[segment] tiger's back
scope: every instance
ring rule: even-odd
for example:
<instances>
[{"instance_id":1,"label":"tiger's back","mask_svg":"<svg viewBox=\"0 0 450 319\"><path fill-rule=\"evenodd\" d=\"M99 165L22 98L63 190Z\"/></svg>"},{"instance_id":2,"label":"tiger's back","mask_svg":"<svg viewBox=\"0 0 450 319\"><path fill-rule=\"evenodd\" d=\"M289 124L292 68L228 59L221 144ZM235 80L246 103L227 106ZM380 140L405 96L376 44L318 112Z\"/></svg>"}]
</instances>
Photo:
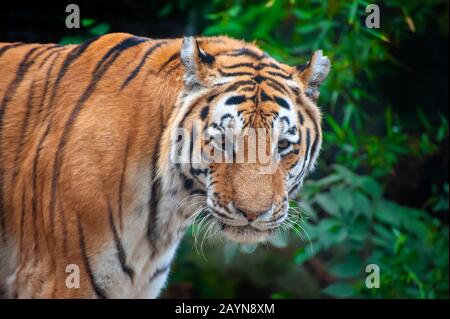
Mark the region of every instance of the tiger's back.
<instances>
[{"instance_id":1,"label":"tiger's back","mask_svg":"<svg viewBox=\"0 0 450 319\"><path fill-rule=\"evenodd\" d=\"M160 109L160 105L174 105L177 94L175 90L181 85L180 77L169 78L171 86L165 81L154 82L158 74L147 72L137 73L142 66L137 61L145 61L146 68L155 69L167 60L167 55L180 48L180 40L169 40L165 50L147 60L142 60L145 54L158 49L158 41L121 34L112 34L75 46L28 44L0 44L0 143L0 225L3 277L12 276L20 285L29 287L29 291L22 289L21 296L60 296L57 287L65 291L66 265L76 264L89 273L88 250L97 250L96 241L101 242L105 236L123 251L129 246L135 247L140 238L119 238L125 228L132 228L134 233L145 232L143 222L133 218L133 213L144 215L141 198L149 196L152 160L162 130L161 124L169 115L170 109ZM74 296L86 296L86 290L73 290ZM18 263L24 268L12 273ZM142 82L150 83L143 92ZM113 225L113 231L103 225Z\"/></svg>"}]
</instances>

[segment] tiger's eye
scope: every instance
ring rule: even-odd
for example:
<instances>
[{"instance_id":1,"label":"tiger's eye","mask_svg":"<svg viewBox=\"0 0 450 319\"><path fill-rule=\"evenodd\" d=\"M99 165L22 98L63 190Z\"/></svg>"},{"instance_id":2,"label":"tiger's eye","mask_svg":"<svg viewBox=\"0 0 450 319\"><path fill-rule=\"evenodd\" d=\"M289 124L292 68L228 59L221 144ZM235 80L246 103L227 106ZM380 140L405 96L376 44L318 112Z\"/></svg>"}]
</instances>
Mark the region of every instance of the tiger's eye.
<instances>
[{"instance_id":1,"label":"tiger's eye","mask_svg":"<svg viewBox=\"0 0 450 319\"><path fill-rule=\"evenodd\" d=\"M288 141L284 139L282 141L281 139L278 143L278 148L279 150L283 150L289 147L290 144L289 141Z\"/></svg>"}]
</instances>

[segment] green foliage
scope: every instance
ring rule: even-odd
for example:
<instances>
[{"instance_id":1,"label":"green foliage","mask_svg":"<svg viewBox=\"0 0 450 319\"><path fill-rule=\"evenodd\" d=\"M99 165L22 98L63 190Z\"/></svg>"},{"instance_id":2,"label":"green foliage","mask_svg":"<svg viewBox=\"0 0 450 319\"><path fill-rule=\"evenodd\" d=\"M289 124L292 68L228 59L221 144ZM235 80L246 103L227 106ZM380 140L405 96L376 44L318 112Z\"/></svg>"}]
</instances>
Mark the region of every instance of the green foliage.
<instances>
[{"instance_id":1,"label":"green foliage","mask_svg":"<svg viewBox=\"0 0 450 319\"><path fill-rule=\"evenodd\" d=\"M308 246L298 249L293 260L300 265L315 255L326 250L341 251L327 262L329 273L335 278L335 282L325 288L322 293L335 297L352 297L357 296L397 298L431 298L442 297L448 294L448 228L422 210L412 209L383 198L381 186L372 178L355 174L343 166L335 165L330 175L324 178L306 183L302 192L302 208L305 214L311 216L303 227L310 237L314 251L308 250ZM380 289L368 289L365 285L366 274L364 270L367 264L377 264L381 269ZM318 218L318 212L326 213Z\"/></svg>"},{"instance_id":2,"label":"green foliage","mask_svg":"<svg viewBox=\"0 0 450 319\"><path fill-rule=\"evenodd\" d=\"M380 74L393 74L409 67L392 54L392 48L424 32L438 5L442 5L445 1L411 1L391 0L382 2L382 29L367 29L364 24L366 1L297 1L270 0L261 2L237 1L213 1L208 8L208 23L202 32L206 35L225 34L255 42L275 58L292 65L305 63L313 50L322 49L332 62L333 68L330 76L321 90L324 116L324 145L319 170L323 178L306 182L301 194L300 203L292 202L290 206L299 206L304 213L298 231L303 234L304 242L299 246L291 236L287 245L264 253L276 259L288 249L291 262L304 272L318 261L325 264L321 272L327 274L327 282L311 296L391 298L448 298L448 226L429 213L433 211L448 215L448 181L443 185L433 185L433 195L422 208L408 208L384 196L387 180L406 159L421 161L435 155L448 140L448 118L441 114L429 117L430 111L423 105L413 105L407 116L396 107L379 98L377 92L382 90ZM368 289L365 285L365 267L370 263L380 266L380 289ZM273 286L272 298L287 298L302 295L284 286ZM244 263L241 255L233 255L234 263ZM444 26L448 18L439 17Z\"/></svg>"},{"instance_id":3,"label":"green foliage","mask_svg":"<svg viewBox=\"0 0 450 319\"><path fill-rule=\"evenodd\" d=\"M67 44L76 44L81 43L93 37L105 34L109 32L110 28L109 24L105 23L97 22L96 20L88 18L82 18L81 21L81 30L78 34L74 35L68 35L61 39L60 44L66 45Z\"/></svg>"}]
</instances>

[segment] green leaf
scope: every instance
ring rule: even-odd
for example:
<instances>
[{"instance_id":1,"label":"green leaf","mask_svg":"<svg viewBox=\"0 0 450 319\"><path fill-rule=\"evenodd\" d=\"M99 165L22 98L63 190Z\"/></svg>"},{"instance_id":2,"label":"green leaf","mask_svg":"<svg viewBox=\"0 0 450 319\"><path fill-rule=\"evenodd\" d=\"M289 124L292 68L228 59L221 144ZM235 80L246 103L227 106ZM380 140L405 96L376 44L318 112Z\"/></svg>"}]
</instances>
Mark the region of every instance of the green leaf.
<instances>
[{"instance_id":1,"label":"green leaf","mask_svg":"<svg viewBox=\"0 0 450 319\"><path fill-rule=\"evenodd\" d=\"M333 168L336 172L339 175L344 179L345 179L348 184L353 185L358 185L360 182L361 178L349 169L342 165L337 164L333 165Z\"/></svg>"},{"instance_id":2,"label":"green leaf","mask_svg":"<svg viewBox=\"0 0 450 319\"><path fill-rule=\"evenodd\" d=\"M105 23L101 23L96 26L90 29L90 33L94 35L101 35L105 34L109 31L110 27L109 24Z\"/></svg>"},{"instance_id":3,"label":"green leaf","mask_svg":"<svg viewBox=\"0 0 450 319\"><path fill-rule=\"evenodd\" d=\"M313 182L318 186L323 187L329 186L333 184L342 180L342 176L336 174L332 174L330 175Z\"/></svg>"},{"instance_id":4,"label":"green leaf","mask_svg":"<svg viewBox=\"0 0 450 319\"><path fill-rule=\"evenodd\" d=\"M89 27L95 23L95 20L93 19L85 18L81 20L81 23L83 27Z\"/></svg>"},{"instance_id":5,"label":"green leaf","mask_svg":"<svg viewBox=\"0 0 450 319\"><path fill-rule=\"evenodd\" d=\"M379 198L383 195L383 191L380 185L373 178L366 176L364 176L359 179L359 183L360 187L364 190L366 194L374 198Z\"/></svg>"},{"instance_id":6,"label":"green leaf","mask_svg":"<svg viewBox=\"0 0 450 319\"><path fill-rule=\"evenodd\" d=\"M343 282L337 282L328 286L322 290L322 294L323 293L330 296L340 298L348 298L353 296L357 293L356 292L354 288L348 284Z\"/></svg>"},{"instance_id":7,"label":"green leaf","mask_svg":"<svg viewBox=\"0 0 450 319\"><path fill-rule=\"evenodd\" d=\"M320 249L316 244L314 251L308 246L300 247L302 248L298 249L294 256L294 263L299 266L301 265L312 257L320 251Z\"/></svg>"},{"instance_id":8,"label":"green leaf","mask_svg":"<svg viewBox=\"0 0 450 319\"><path fill-rule=\"evenodd\" d=\"M363 264L361 260L357 257L355 256L348 256L343 262L337 263L333 265L329 268L330 273L339 278L352 278L356 277L362 272L363 268Z\"/></svg>"},{"instance_id":9,"label":"green leaf","mask_svg":"<svg viewBox=\"0 0 450 319\"><path fill-rule=\"evenodd\" d=\"M322 233L331 231L335 231L337 228L341 227L341 222L339 219L335 218L331 217L333 218L325 218L321 220L317 226L317 232Z\"/></svg>"},{"instance_id":10,"label":"green leaf","mask_svg":"<svg viewBox=\"0 0 450 319\"><path fill-rule=\"evenodd\" d=\"M356 15L359 2L358 0L354 0L351 6L349 11L348 24L353 25L355 20Z\"/></svg>"},{"instance_id":11,"label":"green leaf","mask_svg":"<svg viewBox=\"0 0 450 319\"><path fill-rule=\"evenodd\" d=\"M288 292L275 292L277 293L273 293L271 296L272 299L288 299L295 298L295 297L292 293Z\"/></svg>"},{"instance_id":12,"label":"green leaf","mask_svg":"<svg viewBox=\"0 0 450 319\"><path fill-rule=\"evenodd\" d=\"M325 118L328 124L333 130L337 135L341 139L345 137L345 132L339 125L333 117L329 115L328 114Z\"/></svg>"},{"instance_id":13,"label":"green leaf","mask_svg":"<svg viewBox=\"0 0 450 319\"><path fill-rule=\"evenodd\" d=\"M83 42L87 40L88 38L89 37L81 36L66 36L60 40L59 44L64 45L74 44L78 44Z\"/></svg>"},{"instance_id":14,"label":"green leaf","mask_svg":"<svg viewBox=\"0 0 450 319\"><path fill-rule=\"evenodd\" d=\"M369 199L364 193L357 191L356 191L353 198L354 208L353 210L356 215L361 214L368 216L371 214L373 206L371 201Z\"/></svg>"},{"instance_id":15,"label":"green leaf","mask_svg":"<svg viewBox=\"0 0 450 319\"><path fill-rule=\"evenodd\" d=\"M315 196L315 200L320 207L326 212L331 215L336 216L340 216L339 207L334 198L328 191L327 193L319 194Z\"/></svg>"},{"instance_id":16,"label":"green leaf","mask_svg":"<svg viewBox=\"0 0 450 319\"><path fill-rule=\"evenodd\" d=\"M336 201L337 205L343 210L341 211L347 214L350 213L353 208L353 204L354 192L351 188L343 187L341 188L332 188L331 192Z\"/></svg>"},{"instance_id":17,"label":"green leaf","mask_svg":"<svg viewBox=\"0 0 450 319\"><path fill-rule=\"evenodd\" d=\"M392 226L400 227L401 225L401 215L400 217L398 206L391 202L386 200L382 200L376 203L375 213L375 216L381 221Z\"/></svg>"}]
</instances>

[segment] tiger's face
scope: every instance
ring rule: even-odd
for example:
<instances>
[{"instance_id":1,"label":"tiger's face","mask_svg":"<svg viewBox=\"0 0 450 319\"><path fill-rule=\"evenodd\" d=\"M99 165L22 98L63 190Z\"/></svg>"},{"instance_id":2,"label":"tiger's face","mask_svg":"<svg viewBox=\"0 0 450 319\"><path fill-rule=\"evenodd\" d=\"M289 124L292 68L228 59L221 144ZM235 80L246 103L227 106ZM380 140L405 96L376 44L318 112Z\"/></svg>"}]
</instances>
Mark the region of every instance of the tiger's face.
<instances>
[{"instance_id":1,"label":"tiger's face","mask_svg":"<svg viewBox=\"0 0 450 319\"><path fill-rule=\"evenodd\" d=\"M321 116L315 103L318 97L318 87L328 74L330 67L329 60L319 51L314 54L311 60L303 69L293 68L279 63L255 47L247 45L233 49L222 50L220 44L210 45L202 43L202 48L193 38L186 38L183 44L181 59L185 68L185 89L179 100L179 112L176 123L181 131L172 136L172 159L179 162L174 164L182 178L184 187L192 193L205 193L208 216L227 238L239 242L262 242L285 222L289 213L289 200L302 184L304 178L312 169L319 153L322 137L320 124Z\"/></svg>"}]
</instances>

